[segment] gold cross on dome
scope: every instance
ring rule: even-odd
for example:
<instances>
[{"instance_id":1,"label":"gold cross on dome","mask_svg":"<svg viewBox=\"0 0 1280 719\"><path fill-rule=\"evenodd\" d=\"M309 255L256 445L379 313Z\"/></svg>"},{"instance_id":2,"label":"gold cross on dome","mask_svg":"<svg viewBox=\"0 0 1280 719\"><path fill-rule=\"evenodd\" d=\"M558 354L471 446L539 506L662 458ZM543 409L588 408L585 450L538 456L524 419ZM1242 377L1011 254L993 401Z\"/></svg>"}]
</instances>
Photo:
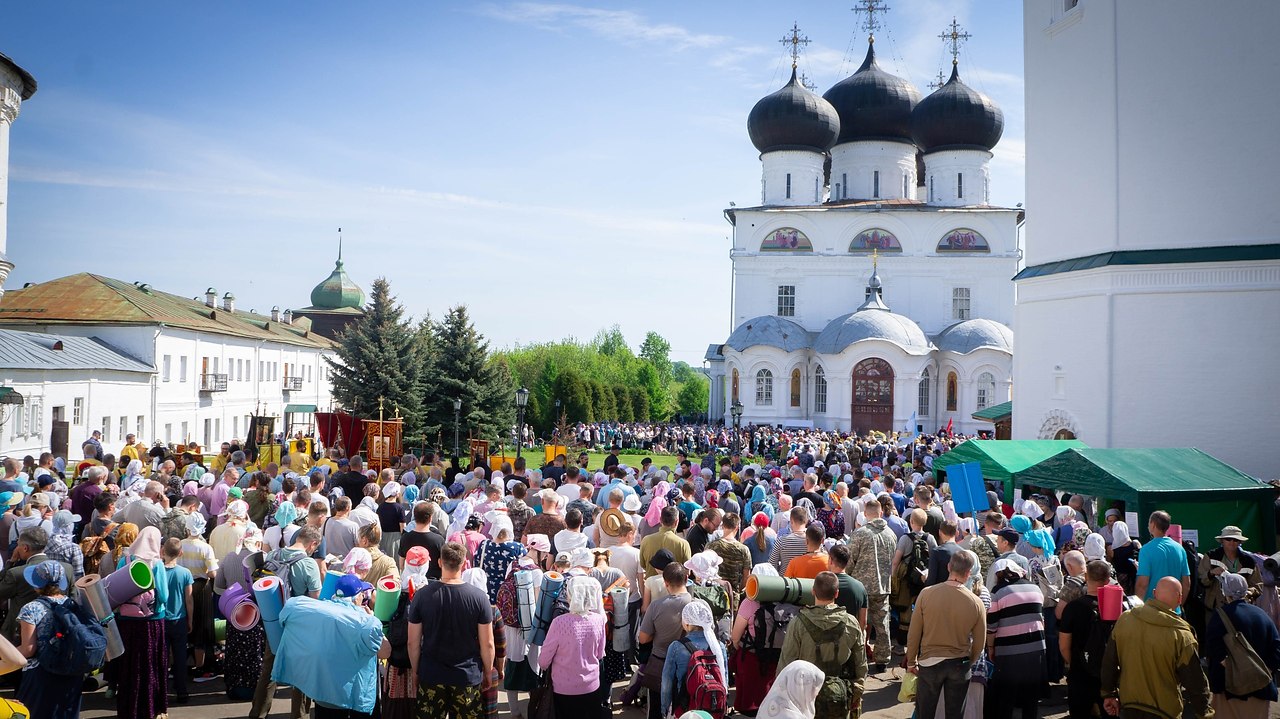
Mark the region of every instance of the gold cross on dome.
<instances>
[{"instance_id":1,"label":"gold cross on dome","mask_svg":"<svg viewBox=\"0 0 1280 719\"><path fill-rule=\"evenodd\" d=\"M789 53L792 59L792 68L796 69L801 46L806 45L810 43L810 39L806 36L801 35L798 27L798 23L793 23L793 28L790 30L788 35L783 37L779 42L784 45L790 45Z\"/></svg>"},{"instance_id":2,"label":"gold cross on dome","mask_svg":"<svg viewBox=\"0 0 1280 719\"><path fill-rule=\"evenodd\" d=\"M873 246L873 255L872 253L873 261L873 273L878 272L878 248Z\"/></svg>"},{"instance_id":3,"label":"gold cross on dome","mask_svg":"<svg viewBox=\"0 0 1280 719\"><path fill-rule=\"evenodd\" d=\"M957 65L960 46L966 41L972 37L970 33L966 32L962 32L954 16L953 20L947 31L938 36L945 41L944 43L950 45L949 52L953 58L953 65Z\"/></svg>"},{"instance_id":4,"label":"gold cross on dome","mask_svg":"<svg viewBox=\"0 0 1280 719\"><path fill-rule=\"evenodd\" d=\"M883 0L859 0L859 6L852 8L853 12L858 13L865 14L866 18L861 21L861 27L868 32L870 41L874 43L874 32L884 26L875 15L885 13L891 8L883 4Z\"/></svg>"}]
</instances>

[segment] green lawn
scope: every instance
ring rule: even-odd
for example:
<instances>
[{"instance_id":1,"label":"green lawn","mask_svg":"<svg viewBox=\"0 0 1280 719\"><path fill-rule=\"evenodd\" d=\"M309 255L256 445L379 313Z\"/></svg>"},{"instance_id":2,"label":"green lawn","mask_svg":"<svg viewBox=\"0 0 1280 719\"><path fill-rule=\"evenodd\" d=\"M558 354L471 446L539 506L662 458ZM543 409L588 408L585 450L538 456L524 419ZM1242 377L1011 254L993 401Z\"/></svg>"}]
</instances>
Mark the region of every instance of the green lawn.
<instances>
[{"instance_id":1,"label":"green lawn","mask_svg":"<svg viewBox=\"0 0 1280 719\"><path fill-rule=\"evenodd\" d=\"M666 466L674 468L678 461L675 455L651 454L638 455L622 454L618 455L620 463L639 468L642 459L648 457L652 459L655 466L659 467ZM543 450L541 446L533 450L521 452L530 468L541 467L543 457ZM589 451L589 468L598 469L603 466L605 458L609 456L607 452L597 452ZM575 459L579 450L575 448L570 448L568 455L571 462ZM506 448L506 456L514 458L515 454L513 448ZM696 463L700 458L689 458Z\"/></svg>"}]
</instances>

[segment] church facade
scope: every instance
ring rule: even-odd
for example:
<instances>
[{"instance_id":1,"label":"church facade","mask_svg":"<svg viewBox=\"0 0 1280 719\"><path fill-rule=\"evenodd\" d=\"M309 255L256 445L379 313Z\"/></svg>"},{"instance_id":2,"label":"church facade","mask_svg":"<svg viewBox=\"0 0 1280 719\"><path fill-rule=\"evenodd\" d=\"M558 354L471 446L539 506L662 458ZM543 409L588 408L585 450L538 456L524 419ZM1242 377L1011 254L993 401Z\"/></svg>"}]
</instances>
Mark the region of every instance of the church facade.
<instances>
[{"instance_id":1,"label":"church facade","mask_svg":"<svg viewBox=\"0 0 1280 719\"><path fill-rule=\"evenodd\" d=\"M975 432L992 426L971 418L972 413L1010 400L1012 380L1014 276L1018 270L1017 234L1023 211L989 205L989 160L1003 130L1003 114L988 97L965 85L955 63L950 80L924 99L912 84L880 68L871 37L863 66L819 97L793 76L783 88L759 101L748 116L748 132L763 165L760 205L726 209L725 216L734 229L731 253L733 331L724 342L710 346L705 357L711 378L709 416L729 424L734 404L742 405L741 423L812 427L849 431L935 430L951 423L954 432Z\"/></svg>"}]
</instances>

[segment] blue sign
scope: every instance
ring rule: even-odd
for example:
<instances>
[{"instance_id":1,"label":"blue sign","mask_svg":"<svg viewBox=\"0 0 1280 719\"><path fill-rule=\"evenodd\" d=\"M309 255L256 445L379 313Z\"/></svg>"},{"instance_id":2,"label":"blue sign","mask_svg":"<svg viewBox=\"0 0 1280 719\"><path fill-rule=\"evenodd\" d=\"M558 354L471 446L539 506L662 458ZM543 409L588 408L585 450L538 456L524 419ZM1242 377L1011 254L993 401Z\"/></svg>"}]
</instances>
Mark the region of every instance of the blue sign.
<instances>
[{"instance_id":1,"label":"blue sign","mask_svg":"<svg viewBox=\"0 0 1280 719\"><path fill-rule=\"evenodd\" d=\"M980 463L972 462L948 466L946 471L952 498L957 513L965 513L984 512L991 509L983 480Z\"/></svg>"}]
</instances>

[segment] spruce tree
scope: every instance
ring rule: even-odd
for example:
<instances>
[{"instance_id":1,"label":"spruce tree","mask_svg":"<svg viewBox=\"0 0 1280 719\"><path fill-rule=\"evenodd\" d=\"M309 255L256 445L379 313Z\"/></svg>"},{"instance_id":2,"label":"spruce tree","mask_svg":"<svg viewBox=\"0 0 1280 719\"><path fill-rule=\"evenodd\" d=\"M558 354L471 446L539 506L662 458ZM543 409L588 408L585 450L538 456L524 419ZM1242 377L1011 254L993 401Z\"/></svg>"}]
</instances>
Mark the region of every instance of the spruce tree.
<instances>
[{"instance_id":1,"label":"spruce tree","mask_svg":"<svg viewBox=\"0 0 1280 719\"><path fill-rule=\"evenodd\" d=\"M454 416L453 401L461 399L461 435L487 440L509 442L511 429L515 422L515 387L509 367L504 359L489 360L488 344L472 325L465 305L460 305L450 309L440 322L434 326L432 354L432 392L425 397L424 408L427 425L452 427Z\"/></svg>"},{"instance_id":2,"label":"spruce tree","mask_svg":"<svg viewBox=\"0 0 1280 719\"><path fill-rule=\"evenodd\" d=\"M338 361L327 360L331 369L332 395L340 407L363 419L378 419L379 399L383 399L383 416L393 418L397 407L404 422L405 445L410 447L409 438L421 437L423 416L421 410L423 384L422 369L422 346L417 332L391 294L388 281L379 277L372 285L371 299L362 317L348 326L338 338L336 350Z\"/></svg>"}]
</instances>

